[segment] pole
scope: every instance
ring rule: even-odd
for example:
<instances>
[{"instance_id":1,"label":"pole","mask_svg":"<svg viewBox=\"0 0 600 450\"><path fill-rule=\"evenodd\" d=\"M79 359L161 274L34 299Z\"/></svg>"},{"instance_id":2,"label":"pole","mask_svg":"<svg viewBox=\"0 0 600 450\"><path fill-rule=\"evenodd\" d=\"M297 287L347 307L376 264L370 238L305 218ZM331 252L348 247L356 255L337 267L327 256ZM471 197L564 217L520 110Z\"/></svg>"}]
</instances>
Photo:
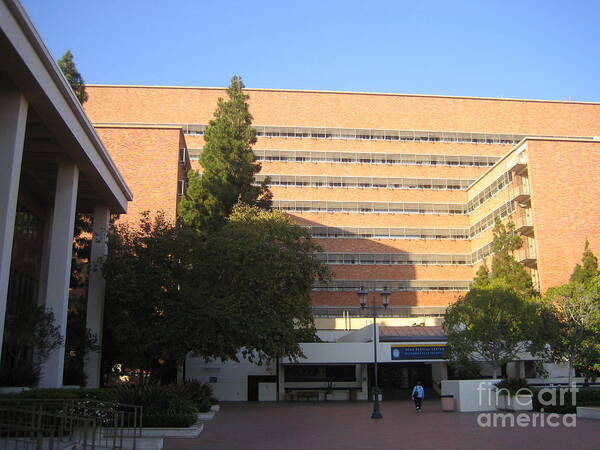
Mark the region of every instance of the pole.
<instances>
[{"instance_id":1,"label":"pole","mask_svg":"<svg viewBox=\"0 0 600 450\"><path fill-rule=\"evenodd\" d=\"M372 419L380 419L383 417L380 410L379 403L378 371L377 354L377 326L376 322L377 314L376 315L377 308L375 300L375 295L373 292L372 297L373 319L373 332L374 354L374 378L375 384L373 406Z\"/></svg>"}]
</instances>

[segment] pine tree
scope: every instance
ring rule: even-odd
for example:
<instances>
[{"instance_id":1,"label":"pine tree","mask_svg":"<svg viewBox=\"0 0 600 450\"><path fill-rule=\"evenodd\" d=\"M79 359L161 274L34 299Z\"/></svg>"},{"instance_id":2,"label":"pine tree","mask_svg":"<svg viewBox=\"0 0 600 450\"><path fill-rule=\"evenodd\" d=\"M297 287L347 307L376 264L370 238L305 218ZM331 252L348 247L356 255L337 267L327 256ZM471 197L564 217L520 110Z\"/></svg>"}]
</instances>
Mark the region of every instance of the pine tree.
<instances>
[{"instance_id":1,"label":"pine tree","mask_svg":"<svg viewBox=\"0 0 600 450\"><path fill-rule=\"evenodd\" d=\"M256 131L251 127L252 119L247 101L249 96L243 93L244 85L240 77L234 75L227 90L228 100L219 99L216 111L204 133L205 144L200 160L203 170L202 175L192 170L188 175L188 190L179 205L179 216L182 223L200 231L210 231L220 228L231 213L235 204L241 203L267 210L270 209L272 196L267 186L268 179L260 185L254 185L254 177L261 169L251 148L256 141Z\"/></svg>"},{"instance_id":2,"label":"pine tree","mask_svg":"<svg viewBox=\"0 0 600 450\"><path fill-rule=\"evenodd\" d=\"M73 60L73 55L68 49L67 51L59 61L58 59L58 64L78 99L81 104L85 103L88 99L88 96L85 90L85 83L81 75L78 71Z\"/></svg>"},{"instance_id":3,"label":"pine tree","mask_svg":"<svg viewBox=\"0 0 600 450\"><path fill-rule=\"evenodd\" d=\"M502 280L520 294L529 295L534 294L533 284L530 276L525 269L513 256L513 252L522 247L522 239L514 231L515 225L510 221L506 226L497 218L493 233L492 249L494 252L492 259L490 279Z\"/></svg>"},{"instance_id":4,"label":"pine tree","mask_svg":"<svg viewBox=\"0 0 600 450\"><path fill-rule=\"evenodd\" d=\"M478 269L474 278L472 286L480 288L485 287L489 284L490 278L490 274L486 264L485 265L485 261Z\"/></svg>"},{"instance_id":5,"label":"pine tree","mask_svg":"<svg viewBox=\"0 0 600 450\"><path fill-rule=\"evenodd\" d=\"M598 259L591 250L589 245L589 241L586 239L584 252L582 258L582 264L577 264L570 278L570 282L585 284L599 275L600 275L600 271L598 269Z\"/></svg>"}]
</instances>

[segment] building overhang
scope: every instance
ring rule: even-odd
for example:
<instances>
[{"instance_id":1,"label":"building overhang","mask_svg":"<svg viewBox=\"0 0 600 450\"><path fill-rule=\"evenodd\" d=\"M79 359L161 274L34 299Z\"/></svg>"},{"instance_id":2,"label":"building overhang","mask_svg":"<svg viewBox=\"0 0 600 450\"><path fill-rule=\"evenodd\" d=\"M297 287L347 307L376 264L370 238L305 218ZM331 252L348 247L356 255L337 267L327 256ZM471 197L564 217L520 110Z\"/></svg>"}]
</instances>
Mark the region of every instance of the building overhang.
<instances>
[{"instance_id":1,"label":"building overhang","mask_svg":"<svg viewBox=\"0 0 600 450\"><path fill-rule=\"evenodd\" d=\"M27 99L29 106L23 161L33 175L42 172L63 160L73 161L79 168L81 185L77 208L86 212L98 204L105 204L115 213L126 213L128 201L132 200L133 195L94 129L58 66L48 51L23 8L17 0L0 0L0 89L20 92Z\"/></svg>"}]
</instances>

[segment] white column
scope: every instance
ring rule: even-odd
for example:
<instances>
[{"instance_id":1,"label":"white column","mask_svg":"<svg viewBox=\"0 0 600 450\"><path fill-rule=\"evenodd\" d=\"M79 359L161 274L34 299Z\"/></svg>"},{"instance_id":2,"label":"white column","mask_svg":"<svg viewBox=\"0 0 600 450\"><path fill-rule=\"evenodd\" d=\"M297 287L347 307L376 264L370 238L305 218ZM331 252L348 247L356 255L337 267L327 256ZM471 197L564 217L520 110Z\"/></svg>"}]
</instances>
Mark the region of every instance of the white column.
<instances>
[{"instance_id":1,"label":"white column","mask_svg":"<svg viewBox=\"0 0 600 450\"><path fill-rule=\"evenodd\" d=\"M107 244L110 212L108 208L104 206L96 206L94 209L93 220L93 235L91 244L90 269L88 283L86 325L97 338L97 344L101 350L104 310L105 280L102 271L102 265L108 253L108 248ZM97 388L100 384L101 368L101 351L87 353L84 365L84 370L87 377L86 382L87 387Z\"/></svg>"},{"instance_id":2,"label":"white column","mask_svg":"<svg viewBox=\"0 0 600 450\"><path fill-rule=\"evenodd\" d=\"M0 92L0 350L1 352L3 338L8 286L12 253L14 229L22 158L28 106L27 102L23 96L16 93Z\"/></svg>"},{"instance_id":3,"label":"white column","mask_svg":"<svg viewBox=\"0 0 600 450\"><path fill-rule=\"evenodd\" d=\"M46 308L54 313L55 323L63 337L66 338L68 296L71 267L75 213L79 173L78 167L74 163L62 162L58 165L54 205L51 221L48 273L45 300ZM52 388L62 387L64 363L64 347L60 347L51 352L48 359L42 366L39 387Z\"/></svg>"},{"instance_id":4,"label":"white column","mask_svg":"<svg viewBox=\"0 0 600 450\"><path fill-rule=\"evenodd\" d=\"M370 396L368 392L368 364L361 364L361 379L360 377L361 383L361 391L357 395L357 400L369 400Z\"/></svg>"}]
</instances>

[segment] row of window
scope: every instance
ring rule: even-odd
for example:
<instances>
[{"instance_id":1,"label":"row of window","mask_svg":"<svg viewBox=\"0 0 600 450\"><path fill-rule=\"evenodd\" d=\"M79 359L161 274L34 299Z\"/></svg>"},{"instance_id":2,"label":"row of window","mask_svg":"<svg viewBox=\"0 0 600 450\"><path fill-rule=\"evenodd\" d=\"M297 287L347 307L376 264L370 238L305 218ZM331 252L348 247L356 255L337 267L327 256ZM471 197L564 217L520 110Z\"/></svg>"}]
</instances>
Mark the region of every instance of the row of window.
<instances>
[{"instance_id":1,"label":"row of window","mask_svg":"<svg viewBox=\"0 0 600 450\"><path fill-rule=\"evenodd\" d=\"M273 200L273 207L284 211L297 212L354 213L374 213L397 214L442 214L457 215L466 214L466 209L465 204L427 203L382 202L358 202L303 200Z\"/></svg>"},{"instance_id":2,"label":"row of window","mask_svg":"<svg viewBox=\"0 0 600 450\"><path fill-rule=\"evenodd\" d=\"M253 149L258 161L328 163L373 164L448 166L490 167L500 158L493 156L468 155L418 154L374 153L357 153L326 151L275 150L263 150Z\"/></svg>"},{"instance_id":3,"label":"row of window","mask_svg":"<svg viewBox=\"0 0 600 450\"><path fill-rule=\"evenodd\" d=\"M524 138L524 135L481 133L441 132L410 130L390 130L318 127L300 127L262 126L254 125L257 137L273 138L322 139L365 140L404 141L458 143L491 144L502 145L514 145ZM195 124L182 125L185 135L203 135L207 125Z\"/></svg>"},{"instance_id":4,"label":"row of window","mask_svg":"<svg viewBox=\"0 0 600 450\"><path fill-rule=\"evenodd\" d=\"M317 254L318 259L326 264L339 265L471 265L477 263L492 253L491 243L470 254L423 254L402 252L396 253L331 253L323 252Z\"/></svg>"},{"instance_id":5,"label":"row of window","mask_svg":"<svg viewBox=\"0 0 600 450\"><path fill-rule=\"evenodd\" d=\"M382 290L384 287L392 291L464 291L468 290L472 281L470 280L346 280L337 279L326 282L324 281L316 281L313 285L313 290L318 291L347 291L356 292L362 287L368 290Z\"/></svg>"},{"instance_id":6,"label":"row of window","mask_svg":"<svg viewBox=\"0 0 600 450\"><path fill-rule=\"evenodd\" d=\"M500 191L509 186L513 179L511 171L504 173L495 180L488 186L485 188L472 199L467 202L467 211L471 212L481 205Z\"/></svg>"},{"instance_id":7,"label":"row of window","mask_svg":"<svg viewBox=\"0 0 600 450\"><path fill-rule=\"evenodd\" d=\"M417 189L440 190L464 190L475 180L434 178L396 178L368 177L340 176L295 175L275 175L259 174L255 176L255 181L259 183L268 179L268 186L297 187L310 187L349 188L371 188L394 189Z\"/></svg>"},{"instance_id":8,"label":"row of window","mask_svg":"<svg viewBox=\"0 0 600 450\"><path fill-rule=\"evenodd\" d=\"M388 228L382 227L378 228L340 227L313 226L309 227L313 238L338 239L435 239L450 239L455 240L468 239L472 239L483 231L493 226L497 217L502 219L512 214L515 210L514 202L507 202L489 214L472 226L468 228Z\"/></svg>"}]
</instances>

